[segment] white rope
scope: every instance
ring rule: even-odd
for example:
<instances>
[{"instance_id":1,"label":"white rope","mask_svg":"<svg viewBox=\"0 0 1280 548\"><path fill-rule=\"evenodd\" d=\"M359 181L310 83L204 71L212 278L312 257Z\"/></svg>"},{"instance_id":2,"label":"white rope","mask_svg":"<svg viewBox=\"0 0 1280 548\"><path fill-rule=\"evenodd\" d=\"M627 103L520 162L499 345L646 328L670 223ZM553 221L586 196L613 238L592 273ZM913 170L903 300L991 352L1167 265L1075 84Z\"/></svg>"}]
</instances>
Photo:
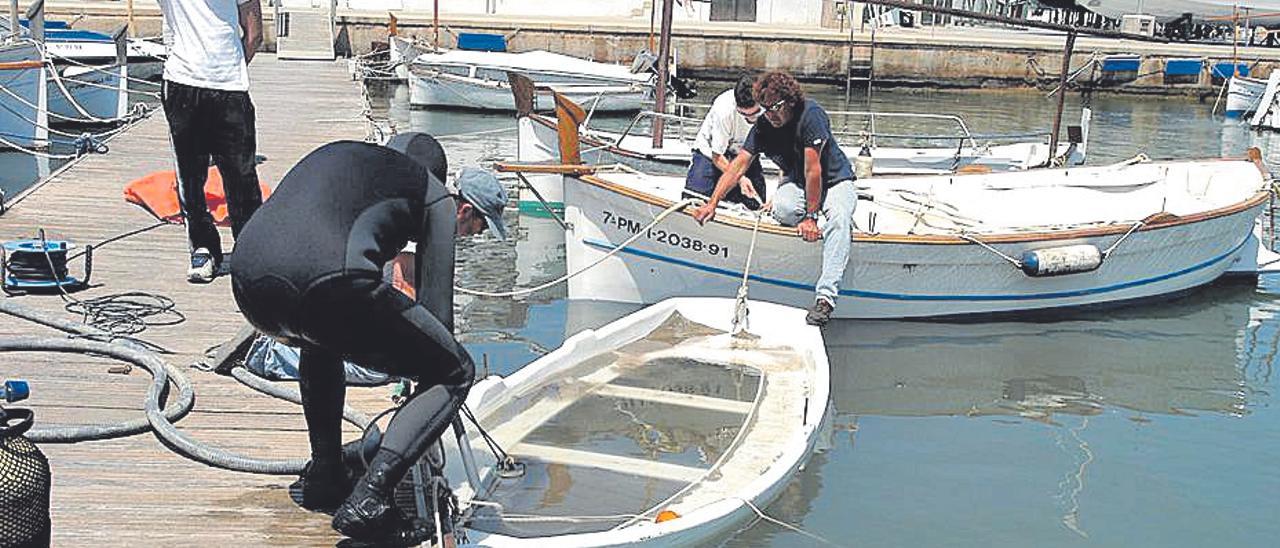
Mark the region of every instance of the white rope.
<instances>
[{"instance_id":1,"label":"white rope","mask_svg":"<svg viewBox=\"0 0 1280 548\"><path fill-rule=\"evenodd\" d=\"M95 116L87 111L79 102L67 87L61 76L57 70L50 70L53 80L68 102L83 118L76 121L86 121L100 123L113 123L118 122L123 118L116 118L106 119ZM123 98L126 102L129 99L126 93ZM114 89L118 92L118 88L107 88ZM49 115L55 115L51 111Z\"/></svg>"},{"instance_id":2,"label":"white rope","mask_svg":"<svg viewBox=\"0 0 1280 548\"><path fill-rule=\"evenodd\" d=\"M33 44L39 48L43 56L47 59L53 59L81 67L90 69L94 71L108 72L111 70L101 66L89 64L73 58L61 56L47 51L46 45L27 38L25 42ZM142 84L146 84L158 87L163 85L160 83L134 77L125 77L128 81Z\"/></svg>"},{"instance_id":3,"label":"white rope","mask_svg":"<svg viewBox=\"0 0 1280 548\"><path fill-rule=\"evenodd\" d=\"M468 295L483 297L498 298L514 297L526 295L561 284L576 276L597 266L607 259L615 255L646 234L648 230L657 225L667 217L683 208L696 202L694 199L686 199L675 203L657 215L649 224L642 228L635 234L586 267L553 280L531 288L525 288L503 292L489 292L454 286L455 291Z\"/></svg>"},{"instance_id":4,"label":"white rope","mask_svg":"<svg viewBox=\"0 0 1280 548\"><path fill-rule=\"evenodd\" d=\"M834 546L838 547L842 546L831 541L819 535L804 530L798 527L769 516L762 511L753 503L747 499L737 498L749 508L754 511L759 518L766 521L830 546Z\"/></svg>"},{"instance_id":5,"label":"white rope","mask_svg":"<svg viewBox=\"0 0 1280 548\"><path fill-rule=\"evenodd\" d=\"M53 154L44 152L34 148L25 147L9 140L0 135L0 143L14 150L34 156L43 158L59 160L67 160L76 158L76 155Z\"/></svg>"},{"instance_id":6,"label":"white rope","mask_svg":"<svg viewBox=\"0 0 1280 548\"><path fill-rule=\"evenodd\" d=\"M1140 228L1145 225L1145 221L1137 221L1115 242L1109 247L1101 253L1102 259L1106 259L1114 250L1132 234Z\"/></svg>"},{"instance_id":7,"label":"white rope","mask_svg":"<svg viewBox=\"0 0 1280 548\"><path fill-rule=\"evenodd\" d=\"M1003 259L1009 262L1016 268L1021 269L1023 265L1021 261L1011 257L998 250L975 237L964 233L959 233L957 237L978 245L997 255Z\"/></svg>"},{"instance_id":8,"label":"white rope","mask_svg":"<svg viewBox=\"0 0 1280 548\"><path fill-rule=\"evenodd\" d=\"M756 220L753 227L752 236L745 264L741 283L737 291L732 322L731 334L736 336L750 328L748 319L749 311L747 302L749 273L757 240L758 231L764 215L763 206L756 214Z\"/></svg>"}]
</instances>

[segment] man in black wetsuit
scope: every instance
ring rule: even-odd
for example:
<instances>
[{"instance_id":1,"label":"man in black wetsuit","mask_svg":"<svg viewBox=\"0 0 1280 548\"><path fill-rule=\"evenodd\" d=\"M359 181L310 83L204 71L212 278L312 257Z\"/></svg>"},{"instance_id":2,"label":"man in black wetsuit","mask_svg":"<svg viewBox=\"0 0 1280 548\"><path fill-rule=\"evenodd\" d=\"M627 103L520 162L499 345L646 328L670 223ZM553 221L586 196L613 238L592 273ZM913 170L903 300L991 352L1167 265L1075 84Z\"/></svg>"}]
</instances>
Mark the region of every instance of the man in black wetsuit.
<instances>
[{"instance_id":1,"label":"man in black wetsuit","mask_svg":"<svg viewBox=\"0 0 1280 548\"><path fill-rule=\"evenodd\" d=\"M454 236L474 235L488 228L506 238L501 213L508 196L493 174L479 170L464 170L456 197L443 185L448 165L439 143L423 133L397 135L384 147L358 142L335 142L313 151L293 168L242 231L231 266L233 293L244 315L258 330L301 348L300 385L313 459L300 480L305 508L335 509L333 528L352 539L390 544L415 544L429 539L434 531L407 519L392 503L393 488L453 420L474 379L473 361L453 336ZM343 359L393 375L416 378L417 390L392 418L378 452L354 487L341 460L340 422L345 394ZM383 281L383 267L411 240L416 242L416 302Z\"/></svg>"}]
</instances>

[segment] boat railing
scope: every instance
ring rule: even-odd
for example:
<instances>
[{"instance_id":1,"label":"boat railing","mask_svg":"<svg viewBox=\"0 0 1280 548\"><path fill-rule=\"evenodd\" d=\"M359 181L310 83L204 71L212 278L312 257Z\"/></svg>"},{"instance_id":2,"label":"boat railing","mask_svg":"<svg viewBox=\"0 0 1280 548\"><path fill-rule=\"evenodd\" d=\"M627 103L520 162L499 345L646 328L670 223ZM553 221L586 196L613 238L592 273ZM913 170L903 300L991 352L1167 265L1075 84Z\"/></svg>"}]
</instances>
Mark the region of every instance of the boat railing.
<instances>
[{"instance_id":1,"label":"boat railing","mask_svg":"<svg viewBox=\"0 0 1280 548\"><path fill-rule=\"evenodd\" d=\"M863 131L851 131L846 129L832 132L838 137L857 137L864 140L868 146L876 147L875 141L876 137L930 140L947 140L958 139L962 147L966 141L972 147L977 147L977 141L963 119L957 115L941 114L897 112L849 111L828 111L828 116L832 118L841 117L845 118L845 128L849 126L848 119L855 117L866 118L868 129ZM894 135L877 132L878 118L917 119L947 121L954 123L958 129L959 133L945 136L933 135Z\"/></svg>"},{"instance_id":2,"label":"boat railing","mask_svg":"<svg viewBox=\"0 0 1280 548\"><path fill-rule=\"evenodd\" d=\"M692 140L703 120L691 117L658 112L650 110L642 110L635 115L631 121L617 137L613 145L617 146L621 145L626 137L630 136L635 128L645 119L660 119L671 122L675 122L680 141Z\"/></svg>"}]
</instances>

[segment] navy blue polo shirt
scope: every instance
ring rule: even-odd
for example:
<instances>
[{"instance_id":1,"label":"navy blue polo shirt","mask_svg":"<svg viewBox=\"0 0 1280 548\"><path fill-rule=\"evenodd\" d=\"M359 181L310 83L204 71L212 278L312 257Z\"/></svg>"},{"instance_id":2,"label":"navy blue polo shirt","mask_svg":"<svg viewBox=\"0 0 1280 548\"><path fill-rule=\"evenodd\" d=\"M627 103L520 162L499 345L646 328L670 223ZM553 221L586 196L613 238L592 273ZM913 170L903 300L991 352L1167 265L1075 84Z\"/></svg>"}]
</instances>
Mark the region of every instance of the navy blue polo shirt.
<instances>
[{"instance_id":1,"label":"navy blue polo shirt","mask_svg":"<svg viewBox=\"0 0 1280 548\"><path fill-rule=\"evenodd\" d=\"M750 131L742 148L750 153L767 155L781 170L785 180L804 187L804 148L818 148L822 171L822 185L824 189L842 181L854 179L849 160L840 148L831 130L829 118L824 109L814 100L806 99L801 108L788 123L776 128L762 115Z\"/></svg>"}]
</instances>

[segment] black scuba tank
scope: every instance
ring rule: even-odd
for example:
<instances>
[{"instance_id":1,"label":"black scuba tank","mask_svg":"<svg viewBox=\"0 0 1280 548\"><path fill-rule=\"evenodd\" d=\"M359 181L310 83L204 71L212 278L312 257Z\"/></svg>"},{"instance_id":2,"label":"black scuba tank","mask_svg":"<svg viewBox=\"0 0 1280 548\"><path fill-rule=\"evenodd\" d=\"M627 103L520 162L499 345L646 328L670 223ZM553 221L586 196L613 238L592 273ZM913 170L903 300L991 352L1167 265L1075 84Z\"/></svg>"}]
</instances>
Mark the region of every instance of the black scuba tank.
<instances>
[{"instance_id":1,"label":"black scuba tank","mask_svg":"<svg viewBox=\"0 0 1280 548\"><path fill-rule=\"evenodd\" d=\"M0 407L0 548L23 548L48 547L50 543L50 492L51 478L48 460L38 447L22 435L32 426L34 416L31 410ZM12 402L26 398L28 390L25 382L9 381L0 388L0 402Z\"/></svg>"}]
</instances>

